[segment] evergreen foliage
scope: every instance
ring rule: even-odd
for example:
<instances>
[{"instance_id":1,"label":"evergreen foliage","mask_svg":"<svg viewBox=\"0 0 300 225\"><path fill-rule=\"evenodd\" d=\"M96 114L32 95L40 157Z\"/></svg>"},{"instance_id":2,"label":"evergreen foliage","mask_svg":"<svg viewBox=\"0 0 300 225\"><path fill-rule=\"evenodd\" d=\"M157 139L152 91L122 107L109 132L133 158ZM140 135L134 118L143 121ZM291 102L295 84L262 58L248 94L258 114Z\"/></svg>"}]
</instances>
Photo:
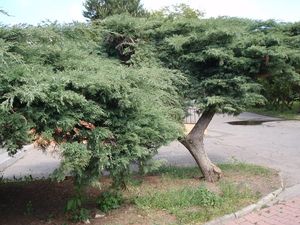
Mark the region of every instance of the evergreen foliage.
<instances>
[{"instance_id":1,"label":"evergreen foliage","mask_svg":"<svg viewBox=\"0 0 300 225\"><path fill-rule=\"evenodd\" d=\"M128 62L134 63L133 59L142 57L148 60L150 58L168 68L177 69L189 76L190 82L190 87L185 91L187 98L197 102L200 109L212 108L217 112L230 113L237 114L245 110L249 105L262 104L265 102L265 98L260 94L261 86L257 84L246 69L248 61L236 53L236 43L241 35L245 34L245 28L240 31L236 31L233 26L225 26L227 19L202 19L191 17L159 17L155 14L151 19L134 19L125 15L115 16L106 20L102 23L105 29L110 29L107 35L110 42L104 46L110 56L118 56L123 62L123 59L118 51L117 45L122 45L125 39L133 40L134 44L130 46L130 55L127 59ZM139 56L140 51L145 52L145 49L153 49L154 57L150 54ZM247 21L233 20L233 22L243 25Z\"/></svg>"},{"instance_id":2,"label":"evergreen foliage","mask_svg":"<svg viewBox=\"0 0 300 225\"><path fill-rule=\"evenodd\" d=\"M293 46L287 41L289 37L283 30L290 29L290 37L298 33L295 24L290 28L285 24L277 23L273 21L255 21L233 18L218 18L202 19L192 9L171 11L165 10L153 14L147 18L135 18L125 15L117 15L106 19L99 24L105 31L103 48L109 56L119 58L123 64L138 66L151 62L167 68L181 71L189 79L189 86L182 89L188 104L196 106L203 113L190 133L186 136L180 138L181 143L188 149L196 161L206 180L213 182L222 176L222 171L210 161L205 152L203 141L205 131L215 113L238 114L253 106L261 106L268 102L272 105L285 105L289 107L294 101L299 99L299 46ZM297 43L297 38L290 42Z\"/></svg>"},{"instance_id":3,"label":"evergreen foliage","mask_svg":"<svg viewBox=\"0 0 300 225\"><path fill-rule=\"evenodd\" d=\"M299 35L293 33L298 24L279 24L273 21L266 21L264 22L258 22L249 28L247 38L244 38L239 41L238 45L241 57L249 58L249 65L248 72L260 82L264 87L264 94L268 100L269 106L277 108L290 108L295 101L299 100L300 80L300 53L299 42L297 43L297 39L299 39Z\"/></svg>"},{"instance_id":4,"label":"evergreen foliage","mask_svg":"<svg viewBox=\"0 0 300 225\"><path fill-rule=\"evenodd\" d=\"M187 92L187 98L197 101L197 105L202 109L212 107L218 112L238 114L250 106L257 106L266 104L277 107L290 107L295 101L299 100L299 70L300 56L298 24L284 24L273 21L255 21L244 19L222 17L214 19L202 19L197 16L191 16L183 10L170 11L166 10L153 13L149 18L134 18L124 15L112 16L101 23L106 32L104 42L104 46L109 56L116 57L123 62L136 65L141 61L146 62L150 60L166 67L179 70L189 77L191 85Z\"/></svg>"},{"instance_id":5,"label":"evergreen foliage","mask_svg":"<svg viewBox=\"0 0 300 225\"><path fill-rule=\"evenodd\" d=\"M133 16L142 16L146 14L146 12L142 5L140 0L86 0L85 4L84 2L85 11L83 11L83 16L91 20L96 20L100 19L101 20L109 16L115 15L118 14L127 13Z\"/></svg>"},{"instance_id":6,"label":"evergreen foliage","mask_svg":"<svg viewBox=\"0 0 300 225\"><path fill-rule=\"evenodd\" d=\"M76 184L80 186L98 181L104 170L109 171L117 184L122 183L129 172L129 167L131 163L145 160L152 156L160 146L180 136L182 131L181 122L183 115L180 104L180 98L176 84L186 82L181 74L175 71L158 67L129 67L120 65L116 60L102 57L97 46L98 39L95 31L91 28L84 25L77 25L61 26L54 24L37 27L23 27L1 28L0 33L1 40L0 95L0 143L2 147L6 147L11 154L32 140L45 148L52 143L60 144L63 160L60 168L56 171L55 175L58 180L63 180L67 175L74 175Z\"/></svg>"}]
</instances>

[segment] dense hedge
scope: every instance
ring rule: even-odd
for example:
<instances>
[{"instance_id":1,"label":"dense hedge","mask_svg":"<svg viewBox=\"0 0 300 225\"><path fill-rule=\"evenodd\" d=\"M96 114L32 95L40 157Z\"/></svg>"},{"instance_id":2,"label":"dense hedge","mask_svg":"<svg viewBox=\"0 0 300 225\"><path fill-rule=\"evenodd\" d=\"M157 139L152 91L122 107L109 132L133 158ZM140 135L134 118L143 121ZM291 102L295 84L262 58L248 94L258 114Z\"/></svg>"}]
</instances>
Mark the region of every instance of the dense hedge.
<instances>
[{"instance_id":1,"label":"dense hedge","mask_svg":"<svg viewBox=\"0 0 300 225\"><path fill-rule=\"evenodd\" d=\"M60 144L63 158L62 164L55 176L61 181L67 175L74 175L78 184L85 184L98 180L104 170L109 171L117 181L124 178L129 171L129 167L132 162L144 161L154 154L158 147L180 136L182 131L181 122L183 115L180 103L181 99L177 88L178 84L184 84L185 80L180 73L159 67L130 67L120 64L117 60L104 57L99 46L98 32L86 26L73 24L68 26L48 25L37 27L16 27L10 28L2 27L0 31L1 52L0 85L0 144L12 154L33 139L41 146L46 148L49 144Z\"/></svg>"}]
</instances>

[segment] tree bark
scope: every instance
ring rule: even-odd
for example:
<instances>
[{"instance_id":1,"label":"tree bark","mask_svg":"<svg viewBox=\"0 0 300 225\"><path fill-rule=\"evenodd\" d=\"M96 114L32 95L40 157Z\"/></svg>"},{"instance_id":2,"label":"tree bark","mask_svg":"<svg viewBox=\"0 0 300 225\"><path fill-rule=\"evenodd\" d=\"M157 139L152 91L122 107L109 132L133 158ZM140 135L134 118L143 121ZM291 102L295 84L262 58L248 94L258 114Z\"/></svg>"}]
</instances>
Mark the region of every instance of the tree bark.
<instances>
[{"instance_id":1,"label":"tree bark","mask_svg":"<svg viewBox=\"0 0 300 225\"><path fill-rule=\"evenodd\" d=\"M201 116L191 131L181 142L189 151L195 160L205 179L206 180L210 182L214 182L218 180L222 175L222 173L221 169L211 162L205 150L203 140L205 131L212 119L215 114L215 110L213 109L208 109L203 112Z\"/></svg>"}]
</instances>

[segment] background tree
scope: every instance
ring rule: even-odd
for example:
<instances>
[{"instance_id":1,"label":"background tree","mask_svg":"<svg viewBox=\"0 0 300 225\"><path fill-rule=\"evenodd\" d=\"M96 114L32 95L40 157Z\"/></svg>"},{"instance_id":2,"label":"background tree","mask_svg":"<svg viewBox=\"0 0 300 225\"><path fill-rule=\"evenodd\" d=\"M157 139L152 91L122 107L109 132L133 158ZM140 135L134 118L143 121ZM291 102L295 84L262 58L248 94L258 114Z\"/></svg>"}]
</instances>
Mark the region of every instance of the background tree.
<instances>
[{"instance_id":1,"label":"background tree","mask_svg":"<svg viewBox=\"0 0 300 225\"><path fill-rule=\"evenodd\" d=\"M189 5L183 3L175 5L165 7L159 10L153 11L151 14L152 17L163 17L176 18L180 17L189 18L200 18L204 16L204 12L201 11L196 9L191 8Z\"/></svg>"},{"instance_id":2,"label":"background tree","mask_svg":"<svg viewBox=\"0 0 300 225\"><path fill-rule=\"evenodd\" d=\"M84 17L85 17L91 20L103 19L109 16L117 14L127 13L131 15L136 17L145 15L146 12L142 5L140 0L87 0L84 4L85 9L83 12Z\"/></svg>"},{"instance_id":3,"label":"background tree","mask_svg":"<svg viewBox=\"0 0 300 225\"><path fill-rule=\"evenodd\" d=\"M297 24L285 24L277 23L274 21L257 21L247 28L248 37L240 38L237 45L240 50L239 56L249 59L248 73L253 77L256 77L259 82L264 86L264 94L268 101L268 107L277 109L282 109L291 108L295 101L299 100L300 80L299 67L300 69L300 52L297 32L293 32L297 26Z\"/></svg>"},{"instance_id":4,"label":"background tree","mask_svg":"<svg viewBox=\"0 0 300 225\"><path fill-rule=\"evenodd\" d=\"M9 16L9 14L4 10L0 8L0 14L3 14Z\"/></svg>"}]
</instances>

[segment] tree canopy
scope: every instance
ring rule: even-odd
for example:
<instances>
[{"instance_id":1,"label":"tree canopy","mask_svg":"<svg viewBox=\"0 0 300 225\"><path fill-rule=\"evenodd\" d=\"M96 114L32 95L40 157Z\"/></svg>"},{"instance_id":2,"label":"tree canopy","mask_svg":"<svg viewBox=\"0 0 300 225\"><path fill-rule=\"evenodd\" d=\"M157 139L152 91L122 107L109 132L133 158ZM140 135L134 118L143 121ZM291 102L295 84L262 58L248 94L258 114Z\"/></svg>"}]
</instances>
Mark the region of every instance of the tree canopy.
<instances>
[{"instance_id":1,"label":"tree canopy","mask_svg":"<svg viewBox=\"0 0 300 225\"><path fill-rule=\"evenodd\" d=\"M84 4L85 9L83 12L84 17L85 17L91 20L103 19L109 16L115 15L118 14L127 13L133 16L141 16L145 15L146 12L142 5L140 0L87 0Z\"/></svg>"},{"instance_id":2,"label":"tree canopy","mask_svg":"<svg viewBox=\"0 0 300 225\"><path fill-rule=\"evenodd\" d=\"M105 46L110 56L118 56L123 61L122 52L133 56L126 60L134 62L141 52L150 51L156 55L156 59L167 68L177 69L189 76L191 86L187 91L188 98L196 101L200 108L204 109L209 107L214 108L216 112L230 113L237 114L244 110L248 105L263 104L266 99L260 94L261 86L255 82L254 78L249 71L250 67L249 62L252 58L247 58L240 55L241 48L238 45L241 36L246 35L246 28L237 29L228 23L235 23L245 27L246 21L223 19L205 19L181 17L176 19L170 18L137 19L130 18L121 15L110 18L103 22L104 29L110 29L105 40ZM125 47L120 53L119 45ZM149 59L149 55L145 58Z\"/></svg>"},{"instance_id":3,"label":"tree canopy","mask_svg":"<svg viewBox=\"0 0 300 225\"><path fill-rule=\"evenodd\" d=\"M290 104L299 98L299 47L291 46L286 30L289 25L268 21L256 21L234 18L218 18L204 19L181 10L174 13L167 12L155 13L151 16L146 18L135 18L125 15L117 15L106 19L99 25L105 29L103 46L109 56L118 58L127 65L137 65L141 62L157 63L167 68L181 71L189 80L189 86L183 90L187 101L189 101L201 111L202 115L191 133L180 140L190 150L206 179L211 181L215 180L214 175L220 176L220 171L209 159L203 147L204 132L215 113L239 114L250 107L262 105L266 103L274 104L273 98L277 104Z\"/></svg>"},{"instance_id":4,"label":"tree canopy","mask_svg":"<svg viewBox=\"0 0 300 225\"><path fill-rule=\"evenodd\" d=\"M244 19L232 18L202 19L197 16L193 16L177 10L176 13L163 12L155 13L149 18L133 18L123 15L114 16L101 23L108 30L105 42L105 46L110 56L117 56L123 61L128 61L132 54L131 60L135 60L141 52L150 52L167 68L178 69L191 78L191 84L195 84L187 95L195 101L199 95L199 106L216 103L217 112L235 113L235 115L251 105L259 105L265 103L271 106L288 107L299 99L299 31L297 34L297 23L293 24L278 23L274 21L256 21ZM232 98L228 94L229 89L220 90L216 81L224 78L232 84L232 77L240 76L238 82L243 88L237 87L240 91L247 86L248 94L244 95L240 93ZM257 93L262 94L266 99L261 98ZM238 101L237 96L244 97ZM208 98L203 98L206 94ZM208 94L210 89L212 93ZM223 97L221 92L225 93ZM243 80L247 77L247 81Z\"/></svg>"},{"instance_id":5,"label":"tree canopy","mask_svg":"<svg viewBox=\"0 0 300 225\"><path fill-rule=\"evenodd\" d=\"M158 147L180 136L182 131L181 122L183 114L180 104L180 97L176 85L185 82L181 74L175 71L159 67L129 67L121 65L116 60L103 57L97 46L98 37L92 29L83 25L73 25L61 27L57 25L48 25L40 27L23 27L1 28L0 33L1 42L0 93L0 144L13 154L18 149L32 140L41 146L45 148L51 144L60 144L63 160L60 168L56 173L56 177L60 180L70 174L74 176L78 184L89 183L98 180L104 170L108 170L118 183L128 173L130 164L148 159L155 153Z\"/></svg>"}]
</instances>

